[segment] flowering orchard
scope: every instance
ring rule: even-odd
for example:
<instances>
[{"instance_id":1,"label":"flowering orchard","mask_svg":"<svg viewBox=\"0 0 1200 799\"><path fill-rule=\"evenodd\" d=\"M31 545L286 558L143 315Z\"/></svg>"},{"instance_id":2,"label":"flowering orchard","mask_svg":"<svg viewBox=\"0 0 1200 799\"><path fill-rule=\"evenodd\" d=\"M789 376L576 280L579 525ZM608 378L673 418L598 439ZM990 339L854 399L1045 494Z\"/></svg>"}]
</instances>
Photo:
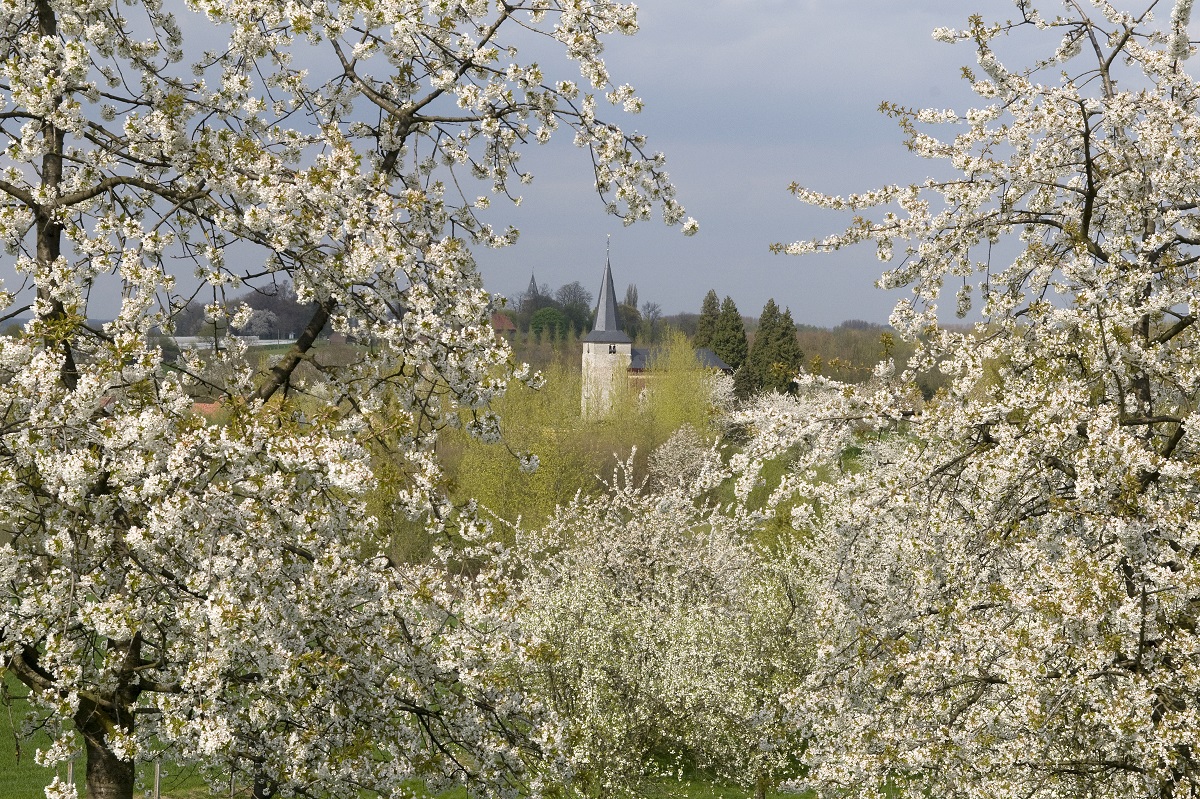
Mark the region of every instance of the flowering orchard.
<instances>
[{"instance_id":1,"label":"flowering orchard","mask_svg":"<svg viewBox=\"0 0 1200 799\"><path fill-rule=\"evenodd\" d=\"M1018 2L1013 21L995 25L975 16L964 30L938 29L936 38L973 45L979 66L967 73L980 104L967 112L886 107L907 133L909 148L955 176L840 198L794 187L804 202L857 215L841 235L781 247L796 254L873 241L889 267L881 282L914 291L896 308L892 324L923 342L916 361L949 377L946 388L925 405L912 400L913 373L880 376L867 390L805 382L797 399L764 402L746 412L760 434L748 458L743 486L753 482L756 457L799 442L808 443L791 483L802 498L793 517L814 539L813 615L818 628L817 668L792 707L811 729L811 784L836 796L873 795L883 786L944 797L1200 796L1200 630L1200 444L1195 433L1200 395L1200 84L1193 78L1190 3ZM1029 68L1016 69L998 56L1007 38L1053 34L1059 47ZM984 318L970 333L944 328L936 311L945 291ZM862 452L839 474L837 458L852 444Z\"/></svg>"},{"instance_id":2,"label":"flowering orchard","mask_svg":"<svg viewBox=\"0 0 1200 799\"><path fill-rule=\"evenodd\" d=\"M489 404L519 372L487 326L492 301L473 274L470 245L502 246L517 236L488 222L489 195L504 198L532 177L521 169L520 149L565 127L593 157L597 189L610 212L634 222L660 206L665 220L690 232L658 156L604 115L640 109L631 87L614 84L601 57L604 36L636 32L635 8L607 0L252 2L248 0L100 1L16 0L0 7L0 137L0 234L18 277L0 297L6 315L32 314L22 333L0 339L0 647L5 671L29 687L36 717L55 742L38 756L50 765L84 753L89 797L129 799L137 760L158 756L242 770L281 792L358 796L361 789L398 790L411 778L460 781L498 796L518 790L529 752L554 745L525 714L511 687L488 672L490 638L456 616L475 594L435 568L407 569L389 564L362 497L374 482L366 447L388 447L407 473L395 502L438 534L450 516L430 447L437 430L460 419L484 439L498 435ZM249 369L236 341L212 352L192 351L168 369L152 340L194 296L211 297L210 321L224 321L224 292L269 287L283 277L316 309L291 350L264 369ZM332 330L371 341L352 362L335 367L314 356L313 341ZM579 72L551 77L521 54L541 39L558 44ZM220 396L229 420L217 427L192 412L192 392ZM121 297L115 319L96 324L94 298ZM302 360L321 371L319 380L293 379ZM75 788L55 781L49 796L72 796Z\"/></svg>"},{"instance_id":3,"label":"flowering orchard","mask_svg":"<svg viewBox=\"0 0 1200 799\"><path fill-rule=\"evenodd\" d=\"M675 778L697 767L763 792L796 773L796 754L803 740L781 700L801 679L810 661L803 606L803 570L792 558L772 553L752 541L763 519L731 508L720 509L703 498L729 476L715 450L697 448L685 455L691 479L651 490L632 482L633 457L617 470L606 494L599 497L578 496L540 529L519 532L506 560L520 573L521 592L516 611L528 641L520 669L530 693L541 698L558 720L573 786L587 796L641 796L649 781ZM661 449L680 449L673 439Z\"/></svg>"}]
</instances>

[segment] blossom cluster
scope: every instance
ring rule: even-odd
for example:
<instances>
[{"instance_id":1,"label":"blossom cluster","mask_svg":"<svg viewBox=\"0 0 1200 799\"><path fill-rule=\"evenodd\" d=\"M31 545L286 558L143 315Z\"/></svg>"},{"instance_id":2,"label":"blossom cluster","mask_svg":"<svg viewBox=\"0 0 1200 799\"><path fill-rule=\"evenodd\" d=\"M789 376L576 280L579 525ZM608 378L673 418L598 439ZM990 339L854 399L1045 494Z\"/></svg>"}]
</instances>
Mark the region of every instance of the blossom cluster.
<instances>
[{"instance_id":1,"label":"blossom cluster","mask_svg":"<svg viewBox=\"0 0 1200 799\"><path fill-rule=\"evenodd\" d=\"M519 530L505 561L519 576L513 611L522 632L522 661L515 664L531 697L536 698L560 732L556 759L576 790L604 795L641 795L649 779L678 778L681 772L699 768L744 785L775 785L796 775L795 752L803 742L781 699L798 686L810 662L805 618L803 572L796 560L773 553L755 539L763 518L744 509L718 507L704 498L709 487L729 476L716 450L697 458L697 480L650 488L632 481L632 459L618 469L601 497L578 497L538 530Z\"/></svg>"},{"instance_id":2,"label":"blossom cluster","mask_svg":"<svg viewBox=\"0 0 1200 799\"><path fill-rule=\"evenodd\" d=\"M498 435L491 404L513 380L533 380L488 325L496 303L475 272L471 246L507 246L518 234L489 215L489 199L533 178L519 166L521 149L565 126L592 150L598 186L615 214L641 220L657 205L670 225L684 222L661 157L609 118L642 105L631 88L612 82L602 57L604 36L636 32L636 7L608 0L262 2L222 0L123 3L19 0L0 7L0 237L18 273L19 289L0 294L4 314L33 313L21 333L0 338L0 664L30 687L34 717L55 739L41 759L51 765L86 751L97 795L129 795L134 764L170 748L172 758L255 774L284 793L358 796L360 790L403 791L412 779L460 782L493 796L521 790L537 727L515 687L485 668L505 634L460 623L482 600L473 584L433 565L418 569L387 561L387 541L367 507L367 493L389 490L389 503L443 541L454 517L434 450L438 430L457 423L489 441ZM288 352L263 361L235 338L167 360L176 318L190 303L202 304L214 330L247 320L227 299L247 289L270 291L284 281L313 313ZM546 76L531 56L548 42L565 52L578 74ZM352 355L338 362L313 343L330 332L347 336ZM99 323L98 300L120 296L119 309ZM377 463L400 464L382 487ZM196 398L215 402L212 419L192 405Z\"/></svg>"},{"instance_id":3,"label":"blossom cluster","mask_svg":"<svg viewBox=\"0 0 1200 799\"><path fill-rule=\"evenodd\" d=\"M973 42L981 74L967 74L984 106L958 115L884 106L900 122L913 152L943 163L956 176L839 199L796 187L799 199L830 209L863 211L843 234L781 248L798 254L872 241L892 266L880 283L913 290L893 313L893 324L919 343L908 369L865 387L803 384L798 395L748 407L745 421L757 438L741 468L744 482L756 479L755 454L799 450L796 468L774 500L795 503L794 524L811 535L816 665L789 705L810 736L808 785L831 796L874 796L881 787L947 797L1195 795L1200 786L1193 750L1200 676L1195 615L1200 596L1200 531L1195 518L1200 452L1192 432L1200 396L1200 348L1196 339L1200 88L1188 70L1190 1L1182 0L1158 29L1148 9L1120 10L1115 3L1069 4L1065 14L1039 14L1035 2L1019 2L1020 23L992 26L975 17L965 30L938 29L937 39ZM1026 23L1061 36L1055 56L1024 71L1004 67L993 44L1026 28ZM943 327L937 302L953 289L960 315L982 314L972 329ZM938 369L947 385L931 398L915 393L918 373ZM953 126L953 136L935 137L931 125Z\"/></svg>"}]
</instances>

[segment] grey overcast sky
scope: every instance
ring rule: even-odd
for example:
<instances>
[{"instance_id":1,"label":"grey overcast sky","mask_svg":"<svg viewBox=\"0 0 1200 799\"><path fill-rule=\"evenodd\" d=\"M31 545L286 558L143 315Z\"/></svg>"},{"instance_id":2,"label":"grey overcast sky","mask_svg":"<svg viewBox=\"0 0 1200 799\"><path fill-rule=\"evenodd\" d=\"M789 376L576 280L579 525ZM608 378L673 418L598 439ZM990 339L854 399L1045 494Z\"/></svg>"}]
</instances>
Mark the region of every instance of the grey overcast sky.
<instances>
[{"instance_id":1,"label":"grey overcast sky","mask_svg":"<svg viewBox=\"0 0 1200 799\"><path fill-rule=\"evenodd\" d=\"M930 31L941 25L962 28L972 12L997 21L1016 16L1012 0L644 0L638 35L611 40L605 56L615 80L633 84L647 109L621 123L648 135L652 149L663 151L681 200L702 228L691 239L655 220L627 227L605 214L593 191L589 158L566 137L527 154L523 163L537 175L518 210L498 203L495 208L522 231L514 248L476 253L488 289L511 296L526 289L531 273L552 288L577 279L595 294L604 262L606 236L612 234L612 267L619 294L636 282L641 300L660 303L666 313L697 311L708 289L732 296L742 313L756 316L768 298L790 307L797 322L828 326L853 318L885 322L897 297L873 287L883 265L875 259L873 247L861 246L841 253L800 258L770 254L768 245L835 232L845 219L800 205L786 190L791 181L836 195L927 176L934 165L908 154L896 123L878 112L879 102L964 109L971 101L960 67L975 64L971 45L935 43Z\"/></svg>"}]
</instances>

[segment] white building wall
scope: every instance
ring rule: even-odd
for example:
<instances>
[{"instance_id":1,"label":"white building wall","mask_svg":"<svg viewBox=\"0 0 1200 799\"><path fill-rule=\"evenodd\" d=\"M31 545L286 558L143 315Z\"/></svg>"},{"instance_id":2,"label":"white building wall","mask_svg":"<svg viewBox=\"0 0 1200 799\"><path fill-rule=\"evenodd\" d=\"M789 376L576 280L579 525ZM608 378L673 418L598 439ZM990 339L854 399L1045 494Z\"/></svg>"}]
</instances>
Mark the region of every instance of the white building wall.
<instances>
[{"instance_id":1,"label":"white building wall","mask_svg":"<svg viewBox=\"0 0 1200 799\"><path fill-rule=\"evenodd\" d=\"M584 342L582 361L582 412L584 417L593 418L606 415L611 410L616 390L623 389L631 361L632 343Z\"/></svg>"}]
</instances>

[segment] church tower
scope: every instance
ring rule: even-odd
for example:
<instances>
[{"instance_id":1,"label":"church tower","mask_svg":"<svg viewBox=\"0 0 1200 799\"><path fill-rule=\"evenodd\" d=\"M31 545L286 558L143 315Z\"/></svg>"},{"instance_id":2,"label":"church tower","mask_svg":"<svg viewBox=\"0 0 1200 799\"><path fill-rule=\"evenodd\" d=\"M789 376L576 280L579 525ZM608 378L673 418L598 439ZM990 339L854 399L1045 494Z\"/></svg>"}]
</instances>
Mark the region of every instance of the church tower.
<instances>
[{"instance_id":1,"label":"church tower","mask_svg":"<svg viewBox=\"0 0 1200 799\"><path fill-rule=\"evenodd\" d=\"M596 417L605 415L611 409L615 390L625 383L632 356L632 340L620 328L617 312L617 304L609 260L607 256L599 293L593 329L583 338L582 373L582 412L585 417Z\"/></svg>"},{"instance_id":2,"label":"church tower","mask_svg":"<svg viewBox=\"0 0 1200 799\"><path fill-rule=\"evenodd\" d=\"M520 297L520 309L522 312L529 313L536 311L541 304L541 298L539 289L534 275L531 271L531 276L528 288L524 294Z\"/></svg>"}]
</instances>

